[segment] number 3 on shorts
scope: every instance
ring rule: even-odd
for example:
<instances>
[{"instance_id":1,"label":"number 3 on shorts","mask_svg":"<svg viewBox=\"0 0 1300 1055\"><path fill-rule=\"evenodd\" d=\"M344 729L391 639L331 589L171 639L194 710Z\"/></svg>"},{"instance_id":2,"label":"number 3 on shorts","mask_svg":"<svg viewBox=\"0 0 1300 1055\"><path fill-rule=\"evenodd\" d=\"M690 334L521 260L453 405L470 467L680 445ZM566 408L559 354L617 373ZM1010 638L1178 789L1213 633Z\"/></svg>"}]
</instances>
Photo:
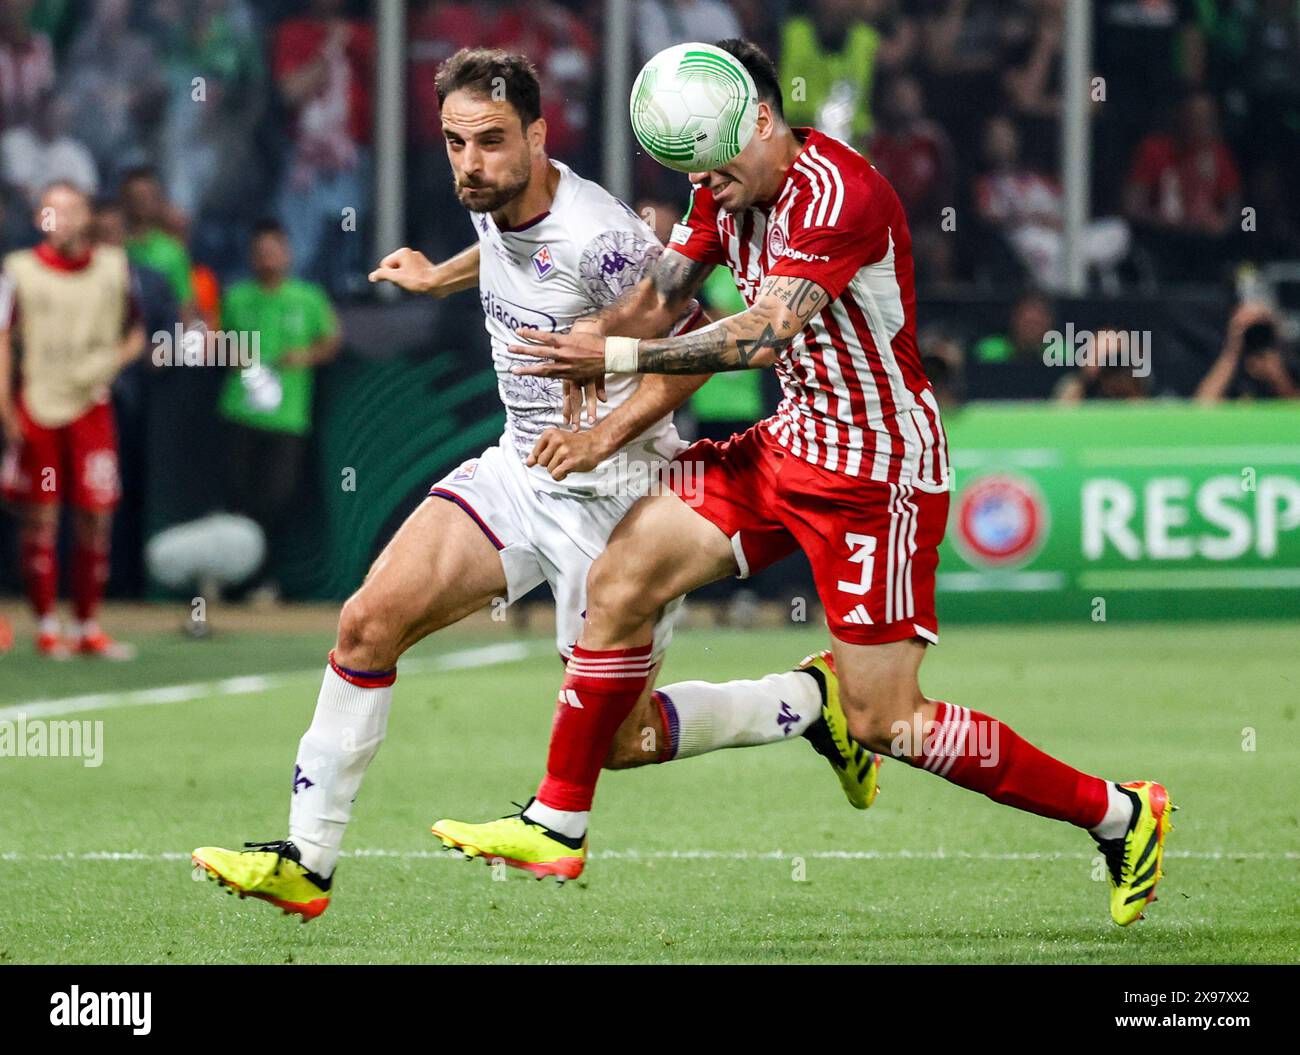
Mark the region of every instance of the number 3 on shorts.
<instances>
[{"instance_id":1,"label":"number 3 on shorts","mask_svg":"<svg viewBox=\"0 0 1300 1055\"><path fill-rule=\"evenodd\" d=\"M858 596L865 596L870 592L877 540L874 536L849 532L845 533L845 542L850 551L849 562L862 565L861 577L857 582L841 580L836 583L839 591Z\"/></svg>"}]
</instances>

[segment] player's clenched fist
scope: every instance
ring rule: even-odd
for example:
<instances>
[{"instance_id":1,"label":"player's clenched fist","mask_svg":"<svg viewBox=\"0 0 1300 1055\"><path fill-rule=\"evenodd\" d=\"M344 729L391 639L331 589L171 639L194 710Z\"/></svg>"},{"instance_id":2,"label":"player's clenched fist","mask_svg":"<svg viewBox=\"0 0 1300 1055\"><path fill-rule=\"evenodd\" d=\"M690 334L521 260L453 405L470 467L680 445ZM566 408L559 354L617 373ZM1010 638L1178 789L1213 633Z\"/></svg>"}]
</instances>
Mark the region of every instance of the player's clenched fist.
<instances>
[{"instance_id":1,"label":"player's clenched fist","mask_svg":"<svg viewBox=\"0 0 1300 1055\"><path fill-rule=\"evenodd\" d=\"M583 472L592 470L612 452L606 449L597 434L590 431L572 432L554 428L548 428L542 432L526 462L528 466L539 465L548 470L553 479L560 481L573 472Z\"/></svg>"},{"instance_id":2,"label":"player's clenched fist","mask_svg":"<svg viewBox=\"0 0 1300 1055\"><path fill-rule=\"evenodd\" d=\"M378 267L370 273L368 277L370 282L388 281L407 291L415 293L425 293L431 291L435 285L436 273L435 266L422 252L404 247L389 254L382 259Z\"/></svg>"}]
</instances>

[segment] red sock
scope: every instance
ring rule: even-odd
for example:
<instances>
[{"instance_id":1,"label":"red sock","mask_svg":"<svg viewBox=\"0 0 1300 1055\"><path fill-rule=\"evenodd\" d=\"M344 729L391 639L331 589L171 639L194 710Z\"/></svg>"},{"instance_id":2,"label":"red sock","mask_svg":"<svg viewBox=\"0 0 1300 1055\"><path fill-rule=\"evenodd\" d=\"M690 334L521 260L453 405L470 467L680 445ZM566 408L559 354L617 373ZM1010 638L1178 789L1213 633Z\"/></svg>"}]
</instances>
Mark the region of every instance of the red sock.
<instances>
[{"instance_id":1,"label":"red sock","mask_svg":"<svg viewBox=\"0 0 1300 1055\"><path fill-rule=\"evenodd\" d=\"M984 794L996 802L1089 829L1101 823L1107 809L1108 793L1105 780L1082 773L1042 752L995 718L940 701L934 724L926 726L918 751L908 752L911 764L933 772L960 786Z\"/></svg>"},{"instance_id":2,"label":"red sock","mask_svg":"<svg viewBox=\"0 0 1300 1055\"><path fill-rule=\"evenodd\" d=\"M72 595L74 611L77 619L83 622L89 621L95 617L102 599L109 572L109 557L107 549L97 549L78 544L74 549L72 559Z\"/></svg>"},{"instance_id":3,"label":"red sock","mask_svg":"<svg viewBox=\"0 0 1300 1055\"><path fill-rule=\"evenodd\" d=\"M619 727L632 709L647 684L652 665L650 644L635 648L601 651L575 646L559 696L550 742L546 775L536 797L545 806L564 811L587 811L591 806L597 779Z\"/></svg>"},{"instance_id":4,"label":"red sock","mask_svg":"<svg viewBox=\"0 0 1300 1055\"><path fill-rule=\"evenodd\" d=\"M23 583L31 606L38 619L43 619L53 612L57 596L58 570L56 551L53 539L37 538L25 534L20 545L20 560Z\"/></svg>"}]
</instances>

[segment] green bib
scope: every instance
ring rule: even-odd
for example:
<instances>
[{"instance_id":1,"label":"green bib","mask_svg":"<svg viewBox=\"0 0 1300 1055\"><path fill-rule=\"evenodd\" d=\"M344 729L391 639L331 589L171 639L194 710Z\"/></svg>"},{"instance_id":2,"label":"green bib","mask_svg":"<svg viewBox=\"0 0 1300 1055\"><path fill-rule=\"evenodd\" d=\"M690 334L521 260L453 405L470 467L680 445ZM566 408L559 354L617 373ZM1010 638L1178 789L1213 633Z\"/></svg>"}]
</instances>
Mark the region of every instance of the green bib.
<instances>
[{"instance_id":1,"label":"green bib","mask_svg":"<svg viewBox=\"0 0 1300 1055\"><path fill-rule=\"evenodd\" d=\"M221 414L231 420L252 427L303 435L310 431L314 370L310 367L282 367L278 364L287 352L302 350L337 331L337 318L323 290L314 284L291 278L269 290L250 280L234 284L223 298L221 326L226 335L238 335L244 348L256 351L256 365L250 369L231 368L220 402Z\"/></svg>"}]
</instances>

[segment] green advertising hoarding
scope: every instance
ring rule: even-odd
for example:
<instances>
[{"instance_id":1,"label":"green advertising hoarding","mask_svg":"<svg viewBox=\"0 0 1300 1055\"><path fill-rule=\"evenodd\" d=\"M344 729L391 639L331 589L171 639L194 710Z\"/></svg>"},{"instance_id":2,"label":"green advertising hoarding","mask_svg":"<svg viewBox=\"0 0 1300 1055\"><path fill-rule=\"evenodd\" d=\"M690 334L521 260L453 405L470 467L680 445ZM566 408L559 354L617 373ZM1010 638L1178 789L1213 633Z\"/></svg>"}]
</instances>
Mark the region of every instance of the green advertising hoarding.
<instances>
[{"instance_id":1,"label":"green advertising hoarding","mask_svg":"<svg viewBox=\"0 0 1300 1055\"><path fill-rule=\"evenodd\" d=\"M940 621L1108 620L1300 617L1300 404L1236 404L1208 407L1179 403L1053 405L973 404L945 414L956 486L937 579Z\"/></svg>"}]
</instances>

